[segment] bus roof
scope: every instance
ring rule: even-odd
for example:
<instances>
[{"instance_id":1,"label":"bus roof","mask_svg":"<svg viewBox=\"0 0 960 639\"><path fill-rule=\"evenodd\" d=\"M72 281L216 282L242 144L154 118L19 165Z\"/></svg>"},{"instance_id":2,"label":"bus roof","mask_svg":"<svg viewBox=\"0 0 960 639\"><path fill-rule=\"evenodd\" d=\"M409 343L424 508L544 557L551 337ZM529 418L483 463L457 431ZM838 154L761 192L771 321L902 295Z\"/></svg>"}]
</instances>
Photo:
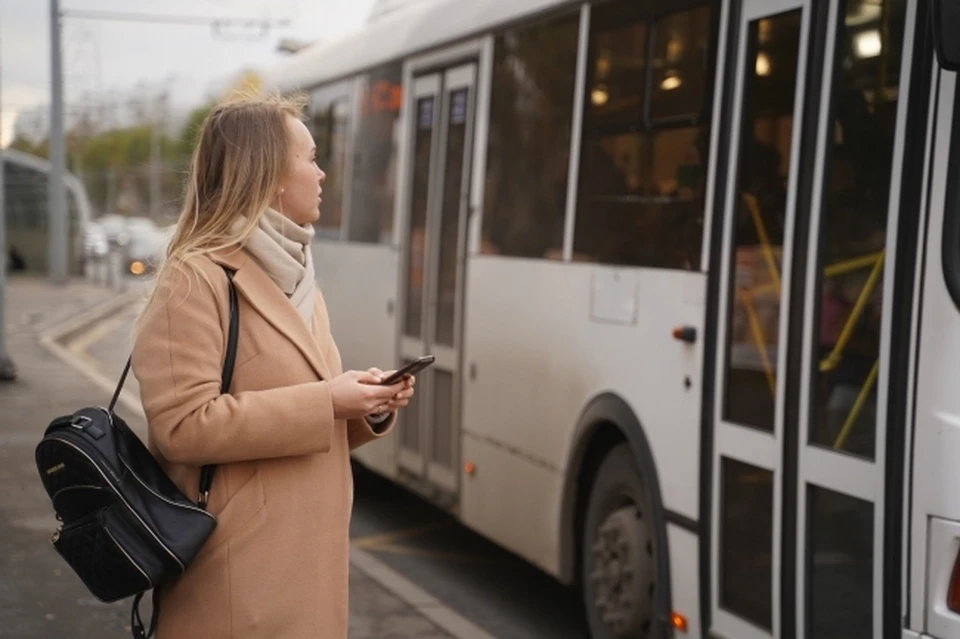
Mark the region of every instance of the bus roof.
<instances>
[{"instance_id":1,"label":"bus roof","mask_svg":"<svg viewBox=\"0 0 960 639\"><path fill-rule=\"evenodd\" d=\"M359 30L336 40L315 43L266 73L266 81L281 91L308 89L326 82L347 77L359 72L480 33L520 18L540 13L565 4L572 4L570 0L426 0L394 11L365 25Z\"/></svg>"}]
</instances>

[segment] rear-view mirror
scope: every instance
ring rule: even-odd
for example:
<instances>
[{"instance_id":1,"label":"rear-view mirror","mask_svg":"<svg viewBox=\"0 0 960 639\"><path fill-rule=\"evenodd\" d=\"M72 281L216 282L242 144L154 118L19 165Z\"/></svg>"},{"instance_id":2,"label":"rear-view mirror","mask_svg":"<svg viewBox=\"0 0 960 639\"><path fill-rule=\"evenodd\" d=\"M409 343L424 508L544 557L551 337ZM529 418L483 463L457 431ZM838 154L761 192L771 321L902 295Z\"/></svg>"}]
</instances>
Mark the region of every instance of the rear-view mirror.
<instances>
[{"instance_id":1,"label":"rear-view mirror","mask_svg":"<svg viewBox=\"0 0 960 639\"><path fill-rule=\"evenodd\" d=\"M935 45L938 61L943 68L952 71L960 71L960 0L932 0L932 22Z\"/></svg>"}]
</instances>

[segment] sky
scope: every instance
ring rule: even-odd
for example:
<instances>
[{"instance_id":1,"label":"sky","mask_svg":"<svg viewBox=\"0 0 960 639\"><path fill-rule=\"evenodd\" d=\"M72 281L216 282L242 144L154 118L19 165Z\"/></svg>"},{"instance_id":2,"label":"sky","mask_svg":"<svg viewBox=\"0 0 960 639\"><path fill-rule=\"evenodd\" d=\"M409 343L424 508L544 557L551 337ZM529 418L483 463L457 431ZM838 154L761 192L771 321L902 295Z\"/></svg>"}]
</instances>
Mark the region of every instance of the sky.
<instances>
[{"instance_id":1,"label":"sky","mask_svg":"<svg viewBox=\"0 0 960 639\"><path fill-rule=\"evenodd\" d=\"M66 108L71 109L95 99L125 104L136 95L154 96L168 90L170 111L183 113L203 102L209 96L216 95L245 68L268 68L283 61L283 55L276 52L277 43L285 37L303 41L330 40L363 24L375 0L162 0L61 0L61 11L77 10L214 17L290 19L290 26L273 28L262 38L248 30L235 30L230 34L247 38L223 39L206 26L131 23L63 17L62 42ZM0 139L4 145L10 142L17 113L50 103L50 0L0 0L0 93L3 113Z\"/></svg>"}]
</instances>

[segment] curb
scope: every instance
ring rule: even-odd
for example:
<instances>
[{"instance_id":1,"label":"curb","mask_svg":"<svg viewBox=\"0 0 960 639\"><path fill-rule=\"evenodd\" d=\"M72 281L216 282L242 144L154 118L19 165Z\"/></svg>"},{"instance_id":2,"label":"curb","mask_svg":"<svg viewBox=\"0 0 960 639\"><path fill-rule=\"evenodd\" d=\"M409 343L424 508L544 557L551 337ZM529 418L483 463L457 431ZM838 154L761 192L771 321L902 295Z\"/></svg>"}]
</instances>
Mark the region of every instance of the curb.
<instances>
[{"instance_id":1,"label":"curb","mask_svg":"<svg viewBox=\"0 0 960 639\"><path fill-rule=\"evenodd\" d=\"M350 547L350 563L374 581L456 639L494 639L494 637L471 622L406 578L376 558L366 550Z\"/></svg>"},{"instance_id":2,"label":"curb","mask_svg":"<svg viewBox=\"0 0 960 639\"><path fill-rule=\"evenodd\" d=\"M366 550L350 547L350 564L383 588L401 600L455 639L494 639L494 637L477 626L408 579L379 560ZM111 396L115 389L117 380L108 379L73 354L61 344L61 340L77 336L107 315L135 302L138 294L128 294L55 327L40 338L41 345ZM141 402L127 390L121 392L118 402L125 410L144 417ZM146 433L137 433L143 438Z\"/></svg>"},{"instance_id":3,"label":"curb","mask_svg":"<svg viewBox=\"0 0 960 639\"><path fill-rule=\"evenodd\" d=\"M136 302L141 297L138 291L131 291L109 301L56 326L40 337L39 341L41 345L104 391L110 398L116 389L117 379L109 379L72 354L61 342L81 334L104 317L120 310ZM142 417L144 416L141 402L128 390L123 390L117 402L126 410Z\"/></svg>"},{"instance_id":4,"label":"curb","mask_svg":"<svg viewBox=\"0 0 960 639\"><path fill-rule=\"evenodd\" d=\"M113 313L135 302L142 297L142 293L138 291L128 291L123 293L74 316L47 329L42 331L42 340L47 338L58 341L74 337L85 330L105 316Z\"/></svg>"},{"instance_id":5,"label":"curb","mask_svg":"<svg viewBox=\"0 0 960 639\"><path fill-rule=\"evenodd\" d=\"M115 391L118 379L109 379L75 356L58 341L48 336L40 338L41 345L105 392L109 399ZM118 400L118 404L125 410L142 417L145 417L142 407L138 399L128 390L123 390ZM144 432L137 435L143 436Z\"/></svg>"}]
</instances>

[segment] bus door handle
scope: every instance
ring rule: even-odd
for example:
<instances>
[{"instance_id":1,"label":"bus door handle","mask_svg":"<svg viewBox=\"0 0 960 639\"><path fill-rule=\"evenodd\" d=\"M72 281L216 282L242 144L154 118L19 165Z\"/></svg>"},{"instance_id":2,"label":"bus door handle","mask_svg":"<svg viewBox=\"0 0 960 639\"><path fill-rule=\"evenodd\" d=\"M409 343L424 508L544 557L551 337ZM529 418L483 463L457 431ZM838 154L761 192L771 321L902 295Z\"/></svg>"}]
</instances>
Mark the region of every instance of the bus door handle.
<instances>
[{"instance_id":1,"label":"bus door handle","mask_svg":"<svg viewBox=\"0 0 960 639\"><path fill-rule=\"evenodd\" d=\"M674 327L672 334L673 338L679 341L682 341L691 344L696 342L697 336L697 330L694 326L685 325L683 326Z\"/></svg>"}]
</instances>

